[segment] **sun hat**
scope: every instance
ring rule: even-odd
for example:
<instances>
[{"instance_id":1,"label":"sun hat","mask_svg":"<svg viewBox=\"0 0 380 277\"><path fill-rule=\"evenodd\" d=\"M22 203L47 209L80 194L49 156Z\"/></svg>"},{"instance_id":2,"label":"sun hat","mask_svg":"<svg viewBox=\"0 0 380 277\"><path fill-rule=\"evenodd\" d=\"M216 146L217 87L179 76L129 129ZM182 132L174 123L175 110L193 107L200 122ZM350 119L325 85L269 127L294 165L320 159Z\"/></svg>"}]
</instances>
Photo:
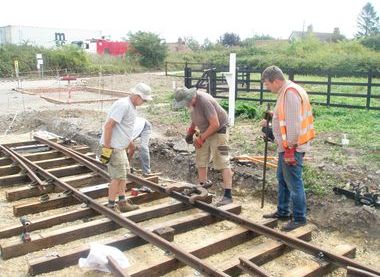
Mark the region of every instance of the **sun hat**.
<instances>
[{"instance_id":1,"label":"sun hat","mask_svg":"<svg viewBox=\"0 0 380 277\"><path fill-rule=\"evenodd\" d=\"M189 89L185 87L183 88L177 88L175 91L175 93L173 103L173 108L175 109L179 109L185 107L192 99L196 93L196 90L198 90L194 87Z\"/></svg>"},{"instance_id":2,"label":"sun hat","mask_svg":"<svg viewBox=\"0 0 380 277\"><path fill-rule=\"evenodd\" d=\"M131 92L135 95L139 95L144 101L148 101L152 100L152 94L151 96L152 91L150 87L144 83L138 83L136 86L131 89Z\"/></svg>"}]
</instances>

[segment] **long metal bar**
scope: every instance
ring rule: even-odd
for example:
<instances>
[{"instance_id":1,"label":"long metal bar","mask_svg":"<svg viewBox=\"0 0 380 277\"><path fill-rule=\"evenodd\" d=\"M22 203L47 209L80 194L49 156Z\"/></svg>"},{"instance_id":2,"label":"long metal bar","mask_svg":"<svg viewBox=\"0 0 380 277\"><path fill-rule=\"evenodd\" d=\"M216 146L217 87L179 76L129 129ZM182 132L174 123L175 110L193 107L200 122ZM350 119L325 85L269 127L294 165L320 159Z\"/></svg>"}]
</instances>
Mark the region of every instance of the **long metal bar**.
<instances>
[{"instance_id":1,"label":"long metal bar","mask_svg":"<svg viewBox=\"0 0 380 277\"><path fill-rule=\"evenodd\" d=\"M241 225L249 229L250 230L273 239L280 240L289 246L303 251L307 253L324 259L339 266L344 267L350 266L368 271L369 272L375 273L380 275L380 272L376 271L376 270L361 264L349 258L335 254L326 250L322 249L296 238L293 238L283 233L262 225L257 224L238 215L233 214L229 212L221 210L209 204L199 201L195 201L194 206L215 215ZM105 178L109 178L108 173L87 160L86 160L71 152L66 148L58 144L42 138L34 137L39 141L47 144L66 153L72 158L85 165L92 170L101 174ZM144 179L132 174L128 174L128 179L144 185L156 191L163 193L167 193L166 189L150 181ZM175 191L171 191L169 195L176 199L186 203L193 204L189 202L189 197Z\"/></svg>"},{"instance_id":2,"label":"long metal bar","mask_svg":"<svg viewBox=\"0 0 380 277\"><path fill-rule=\"evenodd\" d=\"M367 266L361 264L349 258L339 255L333 253L296 238L291 237L281 232L256 223L242 217L220 209L209 204L199 201L195 201L194 206L209 213L227 220L229 220L246 228L252 231L276 240L280 240L285 244L293 248L301 250L316 257L322 258L329 262L341 267L345 267L349 266L365 270L366 271L380 275L380 272ZM154 190L160 192L165 193L166 189L154 183L132 174L128 174L128 179L132 181L137 182ZM182 202L189 203L189 198L175 191L171 191L170 196Z\"/></svg>"},{"instance_id":3,"label":"long metal bar","mask_svg":"<svg viewBox=\"0 0 380 277\"><path fill-rule=\"evenodd\" d=\"M271 275L266 272L259 266L252 262L247 259L240 257L239 260L240 260L240 264L238 266L241 270L247 273L251 276L260 277L272 277L272 275Z\"/></svg>"},{"instance_id":4,"label":"long metal bar","mask_svg":"<svg viewBox=\"0 0 380 277\"><path fill-rule=\"evenodd\" d=\"M178 260L194 268L200 272L208 276L218 276L225 277L229 276L208 263L188 253L157 235L142 228L132 221L123 217L114 211L106 207L101 205L91 198L64 182L63 182L56 177L37 165L16 153L10 149L8 149L12 154L20 159L28 166L38 171L41 175L55 184L65 190L71 191L73 196L79 200L87 204L91 208L110 219L121 226L127 228L136 235L149 242L159 247L164 250L169 251L175 255Z\"/></svg>"},{"instance_id":5,"label":"long metal bar","mask_svg":"<svg viewBox=\"0 0 380 277\"><path fill-rule=\"evenodd\" d=\"M26 171L26 173L28 176L32 181L32 183L36 185L38 189L42 192L45 190L44 183L35 173L31 168L30 168L20 159L16 156L12 154L12 153L8 148L3 146L4 145L0 145L0 149L2 150L4 154L9 156L15 163L18 163L22 170Z\"/></svg>"}]
</instances>

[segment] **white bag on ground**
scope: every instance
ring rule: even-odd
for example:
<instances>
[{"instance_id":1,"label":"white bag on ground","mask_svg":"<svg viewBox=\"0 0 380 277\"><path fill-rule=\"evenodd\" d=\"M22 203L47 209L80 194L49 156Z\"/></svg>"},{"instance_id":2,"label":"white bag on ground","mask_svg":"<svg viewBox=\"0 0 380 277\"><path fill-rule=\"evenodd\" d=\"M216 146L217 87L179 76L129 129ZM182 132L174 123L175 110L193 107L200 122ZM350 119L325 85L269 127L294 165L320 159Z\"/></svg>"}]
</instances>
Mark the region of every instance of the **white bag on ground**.
<instances>
[{"instance_id":1,"label":"white bag on ground","mask_svg":"<svg viewBox=\"0 0 380 277\"><path fill-rule=\"evenodd\" d=\"M125 268L129 266L129 262L126 256L118 249L114 247L103 245L96 243L90 243L90 250L89 254L87 258L80 258L78 264L80 268L86 268L106 272L111 272L108 267L108 263L107 256L111 256L114 260L115 259L121 268Z\"/></svg>"}]
</instances>

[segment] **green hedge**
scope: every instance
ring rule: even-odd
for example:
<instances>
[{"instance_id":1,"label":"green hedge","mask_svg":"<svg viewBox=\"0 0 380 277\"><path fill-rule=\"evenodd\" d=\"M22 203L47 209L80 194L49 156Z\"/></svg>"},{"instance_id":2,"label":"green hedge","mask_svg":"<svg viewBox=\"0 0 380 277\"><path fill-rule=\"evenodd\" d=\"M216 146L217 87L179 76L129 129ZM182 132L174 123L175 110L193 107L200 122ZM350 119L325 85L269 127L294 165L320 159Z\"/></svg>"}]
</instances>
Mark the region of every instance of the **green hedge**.
<instances>
[{"instance_id":1,"label":"green hedge","mask_svg":"<svg viewBox=\"0 0 380 277\"><path fill-rule=\"evenodd\" d=\"M380 71L380 52L374 50L366 47L358 41L342 41L335 43L327 43L321 42L311 36L310 38L301 41L285 42L259 47L254 46L243 48L238 47L232 48L226 48L220 47L216 49L205 51L203 50L181 54L177 53L171 54L166 61L183 62L209 63L219 66L228 64L229 60L229 53L237 53L237 65L243 65L258 69L263 69L270 65L274 64L284 69L293 69L310 72L326 71L347 73L356 72L368 72L369 69Z\"/></svg>"}]
</instances>

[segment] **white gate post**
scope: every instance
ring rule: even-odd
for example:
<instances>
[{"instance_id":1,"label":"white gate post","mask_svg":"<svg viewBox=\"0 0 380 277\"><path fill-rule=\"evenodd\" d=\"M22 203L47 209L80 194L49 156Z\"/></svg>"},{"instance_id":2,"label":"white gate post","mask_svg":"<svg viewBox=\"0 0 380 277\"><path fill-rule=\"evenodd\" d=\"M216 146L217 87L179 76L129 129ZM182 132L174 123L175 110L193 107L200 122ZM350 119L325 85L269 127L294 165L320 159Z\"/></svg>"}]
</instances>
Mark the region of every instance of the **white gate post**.
<instances>
[{"instance_id":1,"label":"white gate post","mask_svg":"<svg viewBox=\"0 0 380 277\"><path fill-rule=\"evenodd\" d=\"M226 76L227 81L229 86L229 111L228 113L229 125L232 126L234 125L235 115L235 97L236 93L235 88L236 90L236 83L235 85L236 79L236 53L230 53L229 69L229 73Z\"/></svg>"}]
</instances>

